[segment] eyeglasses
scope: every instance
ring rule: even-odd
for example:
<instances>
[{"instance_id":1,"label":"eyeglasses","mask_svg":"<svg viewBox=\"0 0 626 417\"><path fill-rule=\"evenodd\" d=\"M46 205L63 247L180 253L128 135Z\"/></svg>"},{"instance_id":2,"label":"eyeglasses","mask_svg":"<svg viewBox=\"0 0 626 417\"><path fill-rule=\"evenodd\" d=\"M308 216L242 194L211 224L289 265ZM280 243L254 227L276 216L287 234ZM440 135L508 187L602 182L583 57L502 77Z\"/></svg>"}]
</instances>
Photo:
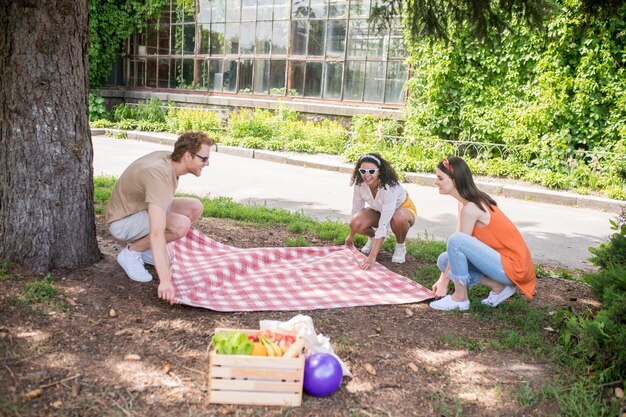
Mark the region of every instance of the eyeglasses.
<instances>
[{"instance_id":1,"label":"eyeglasses","mask_svg":"<svg viewBox=\"0 0 626 417\"><path fill-rule=\"evenodd\" d=\"M203 163L207 164L209 160L209 156L204 157L197 154L193 152L190 152L192 155L198 157Z\"/></svg>"},{"instance_id":2,"label":"eyeglasses","mask_svg":"<svg viewBox=\"0 0 626 417\"><path fill-rule=\"evenodd\" d=\"M361 175L365 175L367 173L371 175L374 175L379 169L380 168L370 169L364 169L360 168L359 171Z\"/></svg>"}]
</instances>

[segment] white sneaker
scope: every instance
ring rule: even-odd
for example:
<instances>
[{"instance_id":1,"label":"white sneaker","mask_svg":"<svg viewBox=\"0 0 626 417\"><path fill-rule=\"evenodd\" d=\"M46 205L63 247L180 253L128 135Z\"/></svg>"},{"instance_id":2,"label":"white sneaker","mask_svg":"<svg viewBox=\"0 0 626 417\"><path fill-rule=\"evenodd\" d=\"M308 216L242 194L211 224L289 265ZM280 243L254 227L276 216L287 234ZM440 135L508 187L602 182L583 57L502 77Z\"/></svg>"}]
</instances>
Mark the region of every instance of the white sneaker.
<instances>
[{"instance_id":1,"label":"white sneaker","mask_svg":"<svg viewBox=\"0 0 626 417\"><path fill-rule=\"evenodd\" d=\"M361 248L361 252L366 255L367 255L370 253L374 243L374 239L368 236L366 244Z\"/></svg>"},{"instance_id":2,"label":"white sneaker","mask_svg":"<svg viewBox=\"0 0 626 417\"><path fill-rule=\"evenodd\" d=\"M143 259L144 264L148 264L153 266L155 265L152 251L150 249L147 250L141 253L142 261Z\"/></svg>"},{"instance_id":3,"label":"white sneaker","mask_svg":"<svg viewBox=\"0 0 626 417\"><path fill-rule=\"evenodd\" d=\"M430 306L432 309L444 311L453 310L458 310L465 311L470 308L470 300L460 301L455 301L450 294L438 300L430 303Z\"/></svg>"},{"instance_id":4,"label":"white sneaker","mask_svg":"<svg viewBox=\"0 0 626 417\"><path fill-rule=\"evenodd\" d=\"M496 294L492 290L489 294L489 296L481 301L482 304L487 305L491 307L495 307L516 293L516 290L514 286L505 286L501 292Z\"/></svg>"},{"instance_id":5,"label":"white sneaker","mask_svg":"<svg viewBox=\"0 0 626 417\"><path fill-rule=\"evenodd\" d=\"M144 268L144 262L142 259L142 252L131 251L127 246L117 255L117 260L131 280L139 282L148 282L153 279L152 275Z\"/></svg>"},{"instance_id":6,"label":"white sneaker","mask_svg":"<svg viewBox=\"0 0 626 417\"><path fill-rule=\"evenodd\" d=\"M405 262L406 254L406 244L402 244L396 243L396 244L392 258L392 262L396 263L400 263L400 264Z\"/></svg>"}]
</instances>

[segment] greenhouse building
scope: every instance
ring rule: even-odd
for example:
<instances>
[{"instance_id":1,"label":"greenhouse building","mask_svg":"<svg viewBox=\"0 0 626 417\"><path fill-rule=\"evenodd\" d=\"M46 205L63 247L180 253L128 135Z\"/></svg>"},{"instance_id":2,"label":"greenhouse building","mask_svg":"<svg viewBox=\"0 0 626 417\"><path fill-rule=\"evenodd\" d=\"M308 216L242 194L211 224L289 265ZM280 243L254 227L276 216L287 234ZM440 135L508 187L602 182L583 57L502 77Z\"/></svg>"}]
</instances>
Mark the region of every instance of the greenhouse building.
<instances>
[{"instance_id":1,"label":"greenhouse building","mask_svg":"<svg viewBox=\"0 0 626 417\"><path fill-rule=\"evenodd\" d=\"M118 88L106 87L102 94L126 100L141 99L156 96L167 100L220 106L276 108L281 101L300 111L327 114L349 115L365 112L391 117L401 114L405 99L404 85L408 75L400 16L388 28L377 30L368 24L372 0L170 0L157 19L149 23L147 29L134 35L127 41L125 55L118 61L111 80Z\"/></svg>"}]
</instances>

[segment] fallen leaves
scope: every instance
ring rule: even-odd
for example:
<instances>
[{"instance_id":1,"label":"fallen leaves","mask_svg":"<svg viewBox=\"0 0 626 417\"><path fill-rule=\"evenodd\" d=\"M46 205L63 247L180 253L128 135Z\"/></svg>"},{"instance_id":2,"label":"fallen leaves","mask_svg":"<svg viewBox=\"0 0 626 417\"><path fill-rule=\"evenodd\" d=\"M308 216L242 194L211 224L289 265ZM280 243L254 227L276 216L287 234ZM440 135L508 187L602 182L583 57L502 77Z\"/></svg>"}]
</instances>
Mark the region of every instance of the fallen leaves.
<instances>
[{"instance_id":1,"label":"fallen leaves","mask_svg":"<svg viewBox=\"0 0 626 417\"><path fill-rule=\"evenodd\" d=\"M372 364L368 363L365 363L363 366L366 371L367 372L372 375L376 375L377 373L375 369Z\"/></svg>"},{"instance_id":2,"label":"fallen leaves","mask_svg":"<svg viewBox=\"0 0 626 417\"><path fill-rule=\"evenodd\" d=\"M43 391L41 388L37 388L30 391L25 394L25 398L29 399L34 399L40 396L42 396L41 395Z\"/></svg>"},{"instance_id":3,"label":"fallen leaves","mask_svg":"<svg viewBox=\"0 0 626 417\"><path fill-rule=\"evenodd\" d=\"M127 354L124 358L124 360L129 361L141 361L142 359L140 355L136 354Z\"/></svg>"},{"instance_id":4,"label":"fallen leaves","mask_svg":"<svg viewBox=\"0 0 626 417\"><path fill-rule=\"evenodd\" d=\"M114 318L118 316L118 315L117 311L113 308L112 307L109 311L109 317Z\"/></svg>"}]
</instances>

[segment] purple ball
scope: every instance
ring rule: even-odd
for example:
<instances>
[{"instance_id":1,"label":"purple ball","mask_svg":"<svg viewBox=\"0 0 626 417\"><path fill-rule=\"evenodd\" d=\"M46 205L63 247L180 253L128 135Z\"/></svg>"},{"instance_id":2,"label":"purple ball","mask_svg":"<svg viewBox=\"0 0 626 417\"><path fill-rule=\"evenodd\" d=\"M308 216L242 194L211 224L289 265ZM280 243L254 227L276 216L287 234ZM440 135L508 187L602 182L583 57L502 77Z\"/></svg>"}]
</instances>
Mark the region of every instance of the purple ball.
<instances>
[{"instance_id":1,"label":"purple ball","mask_svg":"<svg viewBox=\"0 0 626 417\"><path fill-rule=\"evenodd\" d=\"M316 353L309 356L305 362L303 387L308 394L318 397L326 396L331 394L339 388L342 382L343 371L340 362L332 355L324 353Z\"/></svg>"}]
</instances>

